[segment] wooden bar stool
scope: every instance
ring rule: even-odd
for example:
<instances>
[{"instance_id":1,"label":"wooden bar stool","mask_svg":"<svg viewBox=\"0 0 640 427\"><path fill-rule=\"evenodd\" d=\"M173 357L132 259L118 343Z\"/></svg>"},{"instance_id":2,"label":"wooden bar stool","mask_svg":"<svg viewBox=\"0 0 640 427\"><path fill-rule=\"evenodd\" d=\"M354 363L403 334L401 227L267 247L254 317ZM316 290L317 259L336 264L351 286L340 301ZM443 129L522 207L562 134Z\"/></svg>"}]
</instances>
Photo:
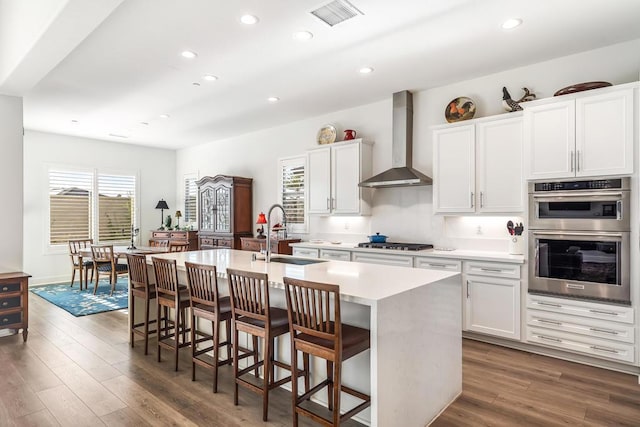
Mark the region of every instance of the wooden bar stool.
<instances>
[{"instance_id":1,"label":"wooden bar stool","mask_svg":"<svg viewBox=\"0 0 640 427\"><path fill-rule=\"evenodd\" d=\"M235 383L234 396L234 404L238 406L238 386L241 385L263 397L263 420L267 422L269 391L291 381L290 375L275 382L274 365L291 371L291 366L274 359L274 348L275 338L289 332L287 310L270 307L268 279L267 274L231 269L227 269L228 280L232 306L234 350L233 359ZM239 354L240 349L238 344L239 331L252 335L253 339L253 350L244 355L254 355L254 363L240 371L238 366ZM263 383L260 387L241 377L253 370L257 379L259 366L263 367ZM263 360L257 361L257 337L263 338ZM308 366L299 374L308 377Z\"/></svg>"},{"instance_id":2,"label":"wooden bar stool","mask_svg":"<svg viewBox=\"0 0 640 427\"><path fill-rule=\"evenodd\" d=\"M231 304L230 297L219 297L216 266L211 266L185 262L189 290L191 311L191 338L192 360L192 381L196 380L196 364L211 370L213 374L213 392L217 393L218 366L232 364L231 345ZM211 322L213 334L208 334L197 329L196 317ZM219 342L220 323L225 322L226 330L225 341ZM219 361L219 353L220 347L226 347L227 356L225 360ZM212 340L212 345L206 348L196 349L197 344ZM203 355L213 350L213 360L209 361Z\"/></svg>"},{"instance_id":3,"label":"wooden bar stool","mask_svg":"<svg viewBox=\"0 0 640 427\"><path fill-rule=\"evenodd\" d=\"M161 349L162 347L174 350L175 370L178 371L178 362L179 348L185 347L191 344L186 339L186 334L191 331L186 325L186 310L189 306L189 292L186 286L178 284L178 278L176 264L176 260L152 257L152 262L156 279L157 305L157 361L161 362ZM169 309L175 309L175 315L174 320L170 319L169 314ZM164 313L161 317L161 308L164 308ZM180 344L180 335L182 335L182 341Z\"/></svg>"},{"instance_id":4,"label":"wooden bar stool","mask_svg":"<svg viewBox=\"0 0 640 427\"><path fill-rule=\"evenodd\" d=\"M325 426L337 426L357 413L370 406L370 396L341 384L342 362L370 348L370 330L341 323L339 285L318 283L285 277L284 281L292 344L292 376L297 376L297 351L325 359L327 363L327 378L298 397L296 380L292 382L293 426L298 426L298 414L304 415ZM325 387L328 387L328 407L332 414L331 420L302 407L301 404ZM341 390L364 401L360 404L340 415L340 404ZM333 320L331 320L331 309L333 305Z\"/></svg>"},{"instance_id":5,"label":"wooden bar stool","mask_svg":"<svg viewBox=\"0 0 640 427\"><path fill-rule=\"evenodd\" d=\"M146 259L145 255L139 254L127 254L127 260L129 275L129 299L130 317L130 342L132 349L134 346L134 334L140 335L144 337L144 354L148 355L148 343L149 335L156 333L157 329L149 330L149 325L156 322L156 320L149 320L150 312L150 301L156 299L156 289L155 284L149 283ZM140 298L144 303L144 321L135 323L135 302L134 298ZM143 330L139 329L143 326Z\"/></svg>"}]
</instances>

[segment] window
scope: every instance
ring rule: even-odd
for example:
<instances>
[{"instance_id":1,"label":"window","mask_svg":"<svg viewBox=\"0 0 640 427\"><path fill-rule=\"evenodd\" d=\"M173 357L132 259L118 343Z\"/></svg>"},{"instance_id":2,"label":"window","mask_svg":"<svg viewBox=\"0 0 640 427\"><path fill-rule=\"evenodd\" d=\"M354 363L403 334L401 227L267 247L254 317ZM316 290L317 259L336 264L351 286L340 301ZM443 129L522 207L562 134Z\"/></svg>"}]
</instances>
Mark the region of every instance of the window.
<instances>
[{"instance_id":1,"label":"window","mask_svg":"<svg viewBox=\"0 0 640 427\"><path fill-rule=\"evenodd\" d=\"M184 181L184 202L185 208L184 219L185 223L194 223L197 221L196 217L197 207L196 203L197 197L197 192L196 177L192 175L190 176L185 176Z\"/></svg>"},{"instance_id":2,"label":"window","mask_svg":"<svg viewBox=\"0 0 640 427\"><path fill-rule=\"evenodd\" d=\"M49 240L51 245L66 244L68 240L77 239L87 239L92 237L92 204L93 172L68 171L49 169L49 189L50 221Z\"/></svg>"},{"instance_id":3,"label":"window","mask_svg":"<svg viewBox=\"0 0 640 427\"><path fill-rule=\"evenodd\" d=\"M285 210L287 218L287 223L288 231L294 233L303 233L307 232L306 209L306 156L298 156L279 160L279 196L281 203Z\"/></svg>"},{"instance_id":4,"label":"window","mask_svg":"<svg viewBox=\"0 0 640 427\"><path fill-rule=\"evenodd\" d=\"M136 220L136 174L109 174L96 171L69 170L50 168L48 172L49 188L49 245L64 245L71 239L85 239L92 238L97 242L115 243L129 241L131 237L131 229Z\"/></svg>"}]
</instances>

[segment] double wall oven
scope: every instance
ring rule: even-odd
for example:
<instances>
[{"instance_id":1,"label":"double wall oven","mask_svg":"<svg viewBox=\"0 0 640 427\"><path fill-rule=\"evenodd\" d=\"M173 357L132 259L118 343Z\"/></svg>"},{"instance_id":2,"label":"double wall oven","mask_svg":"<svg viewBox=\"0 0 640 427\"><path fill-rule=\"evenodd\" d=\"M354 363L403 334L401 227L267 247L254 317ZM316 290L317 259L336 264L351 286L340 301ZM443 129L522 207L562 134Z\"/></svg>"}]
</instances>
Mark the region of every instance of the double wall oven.
<instances>
[{"instance_id":1,"label":"double wall oven","mask_svg":"<svg viewBox=\"0 0 640 427\"><path fill-rule=\"evenodd\" d=\"M584 181L537 182L529 184L529 254L531 267L529 271L529 292L602 300L630 305L630 178L620 178Z\"/></svg>"}]
</instances>

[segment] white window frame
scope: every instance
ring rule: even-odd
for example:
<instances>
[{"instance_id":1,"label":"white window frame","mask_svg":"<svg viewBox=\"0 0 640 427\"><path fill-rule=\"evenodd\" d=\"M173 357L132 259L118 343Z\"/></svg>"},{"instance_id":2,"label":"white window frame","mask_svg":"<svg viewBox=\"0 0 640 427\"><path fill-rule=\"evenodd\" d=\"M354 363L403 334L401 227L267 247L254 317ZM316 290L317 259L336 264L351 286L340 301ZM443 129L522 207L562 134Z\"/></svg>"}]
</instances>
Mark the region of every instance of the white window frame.
<instances>
[{"instance_id":1,"label":"white window frame","mask_svg":"<svg viewBox=\"0 0 640 427\"><path fill-rule=\"evenodd\" d=\"M55 244L50 244L50 225L49 176L49 171L54 170L89 173L93 173L93 178L92 191L93 189L91 235L95 243L101 243L97 241L98 231L98 218L99 212L97 196L98 192L98 175L102 174L109 175L122 175L135 176L135 188L134 215L133 219L135 228L140 228L140 174L138 170L124 170L105 168L90 168L64 164L45 164L43 191L44 205L46 208L43 227L45 237L43 240L45 254L56 254L69 252L67 243ZM107 243L115 244L130 244L130 240L122 241L111 241ZM138 236L135 241L139 240Z\"/></svg>"},{"instance_id":2,"label":"white window frame","mask_svg":"<svg viewBox=\"0 0 640 427\"><path fill-rule=\"evenodd\" d=\"M307 234L309 229L308 200L308 158L306 154L302 155L291 156L280 158L278 160L278 164L277 175L278 173L277 199L282 206L283 204L283 195L281 190L283 185L283 176L282 171L285 166L292 164L302 164L304 167L304 180L305 184L304 189L304 224L295 224L287 223L287 234Z\"/></svg>"},{"instance_id":3,"label":"white window frame","mask_svg":"<svg viewBox=\"0 0 640 427\"><path fill-rule=\"evenodd\" d=\"M195 202L195 215L193 221L186 221L186 211L187 205L186 201L187 197L186 191L186 182L189 178L197 182L198 180L198 173L188 173L183 175L183 178L181 184L181 188L182 193L181 197L184 208L183 219L184 217L184 226L191 225L195 228L197 228L199 211L198 206L198 194L197 185L196 183Z\"/></svg>"}]
</instances>

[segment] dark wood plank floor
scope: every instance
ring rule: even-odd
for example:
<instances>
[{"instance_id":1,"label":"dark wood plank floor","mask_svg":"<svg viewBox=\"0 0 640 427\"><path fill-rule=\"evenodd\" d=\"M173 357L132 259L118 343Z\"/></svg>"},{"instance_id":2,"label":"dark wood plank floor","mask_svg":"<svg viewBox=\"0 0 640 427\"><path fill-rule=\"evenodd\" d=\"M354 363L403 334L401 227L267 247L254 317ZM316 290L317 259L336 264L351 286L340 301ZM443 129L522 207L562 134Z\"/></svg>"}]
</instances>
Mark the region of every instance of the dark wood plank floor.
<instances>
[{"instance_id":1,"label":"dark wood plank floor","mask_svg":"<svg viewBox=\"0 0 640 427\"><path fill-rule=\"evenodd\" d=\"M199 369L197 382L192 382L187 349L182 353L179 373L173 371L169 352L163 352L163 362L158 365L153 344L148 356L143 356L141 344L132 349L128 345L126 312L114 312L77 318L35 296L30 295L30 330L28 343L23 346L21 336L0 337L0 426L154 426L159 425L202 426L291 426L290 394L278 389L272 395L268 423L261 421L261 402L258 396L241 389L239 406L233 406L232 372L227 366L221 369L218 395L211 392L211 375ZM640 387L635 376L621 374L476 342L465 340L463 345L464 375L463 395L434 422L433 426L548 426L561 425L612 426L640 426ZM303 426L316 425L301 418Z\"/></svg>"}]
</instances>

